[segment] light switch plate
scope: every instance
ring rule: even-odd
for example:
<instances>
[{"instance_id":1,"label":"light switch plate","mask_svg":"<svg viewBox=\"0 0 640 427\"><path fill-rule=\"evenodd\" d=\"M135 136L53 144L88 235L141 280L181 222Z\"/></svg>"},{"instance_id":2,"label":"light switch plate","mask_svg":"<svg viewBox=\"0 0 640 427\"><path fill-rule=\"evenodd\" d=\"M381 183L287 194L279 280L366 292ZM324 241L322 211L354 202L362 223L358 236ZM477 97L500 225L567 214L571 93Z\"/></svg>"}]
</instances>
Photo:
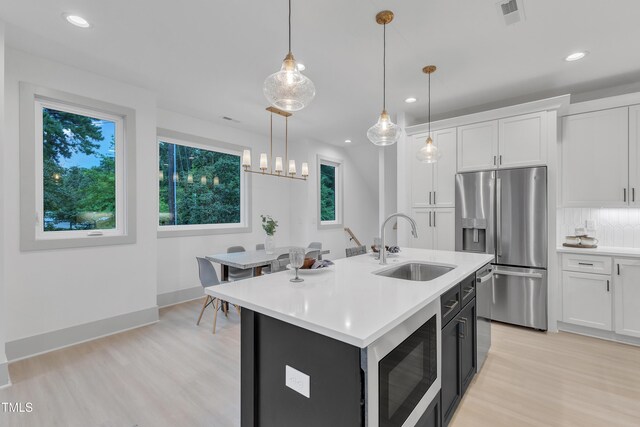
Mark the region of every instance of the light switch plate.
<instances>
[{"instance_id":1,"label":"light switch plate","mask_svg":"<svg viewBox=\"0 0 640 427\"><path fill-rule=\"evenodd\" d=\"M286 364L285 373L285 385L293 390L306 397L310 399L310 377L307 375L287 365Z\"/></svg>"},{"instance_id":2,"label":"light switch plate","mask_svg":"<svg viewBox=\"0 0 640 427\"><path fill-rule=\"evenodd\" d=\"M586 220L585 223L587 230L595 230L596 228L596 224L595 220Z\"/></svg>"}]
</instances>

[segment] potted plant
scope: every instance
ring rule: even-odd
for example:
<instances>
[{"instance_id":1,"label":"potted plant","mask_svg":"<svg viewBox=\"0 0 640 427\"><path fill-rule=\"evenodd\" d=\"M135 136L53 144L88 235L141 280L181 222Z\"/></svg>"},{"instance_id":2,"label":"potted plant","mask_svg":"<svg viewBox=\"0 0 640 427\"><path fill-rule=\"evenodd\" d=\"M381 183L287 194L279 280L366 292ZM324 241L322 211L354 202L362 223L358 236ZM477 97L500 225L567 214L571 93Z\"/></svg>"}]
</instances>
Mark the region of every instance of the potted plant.
<instances>
[{"instance_id":1,"label":"potted plant","mask_svg":"<svg viewBox=\"0 0 640 427\"><path fill-rule=\"evenodd\" d=\"M273 254L275 251L275 240L274 235L278 226L278 222L273 219L270 215L261 215L262 221L262 227L266 234L265 243L265 251L269 254Z\"/></svg>"}]
</instances>

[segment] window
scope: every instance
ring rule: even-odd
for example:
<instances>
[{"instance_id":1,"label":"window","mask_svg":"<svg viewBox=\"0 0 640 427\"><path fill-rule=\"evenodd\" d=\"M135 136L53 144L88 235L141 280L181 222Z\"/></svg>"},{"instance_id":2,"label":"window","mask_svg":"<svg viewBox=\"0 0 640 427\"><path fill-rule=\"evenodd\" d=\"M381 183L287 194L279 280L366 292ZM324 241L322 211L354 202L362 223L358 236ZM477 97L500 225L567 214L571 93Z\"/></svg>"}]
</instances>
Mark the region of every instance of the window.
<instances>
[{"instance_id":1,"label":"window","mask_svg":"<svg viewBox=\"0 0 640 427\"><path fill-rule=\"evenodd\" d=\"M342 162L338 160L334 160L318 156L318 161L318 191L320 227L342 226Z\"/></svg>"},{"instance_id":2,"label":"window","mask_svg":"<svg viewBox=\"0 0 640 427\"><path fill-rule=\"evenodd\" d=\"M116 172L116 149L122 142L122 118L109 116L95 112L73 108L57 103L38 101L36 105L40 113L36 120L36 130L41 140L40 145L42 161L38 168L38 184L42 181L42 192L38 191L38 202L42 203L39 210L41 219L37 232L38 238L46 238L54 234L95 230L93 234L117 231L122 220L119 216L120 212L117 194L120 180Z\"/></svg>"},{"instance_id":3,"label":"window","mask_svg":"<svg viewBox=\"0 0 640 427\"><path fill-rule=\"evenodd\" d=\"M158 222L160 231L195 231L189 234L200 234L204 231L215 232L236 232L246 226L246 201L245 181L246 177L241 168L241 150L213 147L214 140L204 144L188 142L161 135L158 139L159 166L158 177L159 187L159 213ZM199 138L185 136L191 140Z\"/></svg>"},{"instance_id":4,"label":"window","mask_svg":"<svg viewBox=\"0 0 640 427\"><path fill-rule=\"evenodd\" d=\"M135 119L132 110L68 94L21 83L21 168L26 172L21 175L22 249L45 249L135 242L135 209L132 202L135 188L135 180L125 181L125 168L133 166L134 151L133 147ZM25 219L35 217L34 223Z\"/></svg>"}]
</instances>

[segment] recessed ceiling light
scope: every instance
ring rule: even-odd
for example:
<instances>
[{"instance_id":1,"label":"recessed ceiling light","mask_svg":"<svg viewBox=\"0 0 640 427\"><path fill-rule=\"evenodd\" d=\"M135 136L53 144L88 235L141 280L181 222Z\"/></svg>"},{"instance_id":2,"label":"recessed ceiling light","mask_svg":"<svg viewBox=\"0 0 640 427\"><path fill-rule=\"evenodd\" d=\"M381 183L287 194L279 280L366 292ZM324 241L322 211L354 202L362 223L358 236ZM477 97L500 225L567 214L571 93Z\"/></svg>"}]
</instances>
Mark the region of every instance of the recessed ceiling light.
<instances>
[{"instance_id":1,"label":"recessed ceiling light","mask_svg":"<svg viewBox=\"0 0 640 427\"><path fill-rule=\"evenodd\" d=\"M304 71L306 68L307 67L303 64L298 62L297 65L298 70L300 71Z\"/></svg>"},{"instance_id":2,"label":"recessed ceiling light","mask_svg":"<svg viewBox=\"0 0 640 427\"><path fill-rule=\"evenodd\" d=\"M417 98L413 97L409 97L405 99L405 103L415 103L417 100Z\"/></svg>"},{"instance_id":3,"label":"recessed ceiling light","mask_svg":"<svg viewBox=\"0 0 640 427\"><path fill-rule=\"evenodd\" d=\"M576 61L584 58L588 53L587 51L578 51L580 52L575 52L569 55L565 58L565 61L571 62L572 61Z\"/></svg>"},{"instance_id":4,"label":"recessed ceiling light","mask_svg":"<svg viewBox=\"0 0 640 427\"><path fill-rule=\"evenodd\" d=\"M349 139L347 139L346 138L345 143L348 143L346 144L353 142Z\"/></svg>"},{"instance_id":5,"label":"recessed ceiling light","mask_svg":"<svg viewBox=\"0 0 640 427\"><path fill-rule=\"evenodd\" d=\"M91 26L89 22L84 18L78 15L70 14L65 14L64 16L66 20L66 21L75 26L82 28L88 28Z\"/></svg>"}]
</instances>

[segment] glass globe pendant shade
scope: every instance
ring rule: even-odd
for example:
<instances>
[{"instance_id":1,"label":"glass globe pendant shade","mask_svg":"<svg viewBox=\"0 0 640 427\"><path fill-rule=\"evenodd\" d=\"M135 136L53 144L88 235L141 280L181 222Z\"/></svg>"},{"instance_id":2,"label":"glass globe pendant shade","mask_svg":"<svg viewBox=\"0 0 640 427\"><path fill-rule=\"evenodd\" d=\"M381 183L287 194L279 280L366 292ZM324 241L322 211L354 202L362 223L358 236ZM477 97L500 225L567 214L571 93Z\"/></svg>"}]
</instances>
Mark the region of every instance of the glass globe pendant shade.
<instances>
[{"instance_id":1,"label":"glass globe pendant shade","mask_svg":"<svg viewBox=\"0 0 640 427\"><path fill-rule=\"evenodd\" d=\"M283 62L281 70L267 77L264 82L263 89L264 94L270 104L279 109L286 111L298 111L304 108L312 101L315 96L315 86L313 82L299 71L298 66L292 54L288 53Z\"/></svg>"},{"instance_id":2,"label":"glass globe pendant shade","mask_svg":"<svg viewBox=\"0 0 640 427\"><path fill-rule=\"evenodd\" d=\"M442 153L438 149L433 143L433 139L429 136L426 141L425 145L419 149L416 155L418 161L425 163L436 163L440 158Z\"/></svg>"},{"instance_id":3,"label":"glass globe pendant shade","mask_svg":"<svg viewBox=\"0 0 640 427\"><path fill-rule=\"evenodd\" d=\"M381 146L385 146L392 145L398 141L401 135L402 131L401 127L391 122L390 118L386 110L383 110L379 118L378 122L367 131L367 137L374 145Z\"/></svg>"}]
</instances>

